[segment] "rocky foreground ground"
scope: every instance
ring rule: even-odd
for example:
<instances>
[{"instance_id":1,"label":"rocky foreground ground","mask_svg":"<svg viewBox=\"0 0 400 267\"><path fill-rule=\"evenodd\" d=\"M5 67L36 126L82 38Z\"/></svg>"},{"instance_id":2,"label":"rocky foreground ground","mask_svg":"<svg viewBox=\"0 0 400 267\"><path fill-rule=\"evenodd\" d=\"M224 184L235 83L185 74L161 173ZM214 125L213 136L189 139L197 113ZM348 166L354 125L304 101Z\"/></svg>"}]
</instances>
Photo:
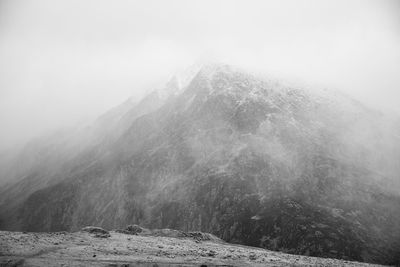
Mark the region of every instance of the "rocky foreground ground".
<instances>
[{"instance_id":1,"label":"rocky foreground ground","mask_svg":"<svg viewBox=\"0 0 400 267\"><path fill-rule=\"evenodd\" d=\"M160 267L171 266L375 266L370 264L332 259L321 258L293 255L257 248L231 244L226 243L209 234L197 233L185 233L168 229L153 231L146 231L131 229L108 232L99 228L89 227L79 232L69 233L65 232L45 233L10 232L0 231L0 266L116 266L156 266Z\"/></svg>"}]
</instances>

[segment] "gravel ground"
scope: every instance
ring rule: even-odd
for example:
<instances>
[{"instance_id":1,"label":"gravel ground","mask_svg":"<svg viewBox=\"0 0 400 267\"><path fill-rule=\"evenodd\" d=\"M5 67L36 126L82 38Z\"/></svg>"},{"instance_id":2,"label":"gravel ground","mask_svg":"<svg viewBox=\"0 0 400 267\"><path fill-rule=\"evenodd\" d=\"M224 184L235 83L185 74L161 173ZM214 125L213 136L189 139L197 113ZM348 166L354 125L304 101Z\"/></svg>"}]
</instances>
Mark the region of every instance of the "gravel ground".
<instances>
[{"instance_id":1,"label":"gravel ground","mask_svg":"<svg viewBox=\"0 0 400 267\"><path fill-rule=\"evenodd\" d=\"M69 233L65 232L51 233L28 233L0 231L0 266L115 266L152 266L156 267L173 266L378 266L369 264L331 259L292 255L263 249L236 245L215 241L201 241L190 238L181 238L154 236L145 236L124 234L111 231L111 236L107 238L100 238L86 232Z\"/></svg>"}]
</instances>

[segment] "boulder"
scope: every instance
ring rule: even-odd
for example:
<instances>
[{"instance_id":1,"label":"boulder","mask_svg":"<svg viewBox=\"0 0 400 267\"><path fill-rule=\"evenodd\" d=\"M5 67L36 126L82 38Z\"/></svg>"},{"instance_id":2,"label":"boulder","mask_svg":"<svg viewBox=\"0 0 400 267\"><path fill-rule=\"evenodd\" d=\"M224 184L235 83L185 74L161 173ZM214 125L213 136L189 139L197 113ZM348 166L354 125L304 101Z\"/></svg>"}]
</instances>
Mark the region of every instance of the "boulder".
<instances>
[{"instance_id":1,"label":"boulder","mask_svg":"<svg viewBox=\"0 0 400 267\"><path fill-rule=\"evenodd\" d=\"M125 230L131 233L131 234L135 234L135 235L142 232L144 230L141 227L135 224L133 225L128 225Z\"/></svg>"},{"instance_id":2,"label":"boulder","mask_svg":"<svg viewBox=\"0 0 400 267\"><path fill-rule=\"evenodd\" d=\"M120 229L116 230L116 232L121 233L133 235L136 235L142 232L143 232L144 228L141 227L135 224L133 225L129 225L124 229Z\"/></svg>"},{"instance_id":3,"label":"boulder","mask_svg":"<svg viewBox=\"0 0 400 267\"><path fill-rule=\"evenodd\" d=\"M94 234L94 237L105 238L107 238L111 236L109 232L109 231L106 230L100 227L91 226L87 226L83 228L82 227L82 231L89 232L87 233Z\"/></svg>"}]
</instances>

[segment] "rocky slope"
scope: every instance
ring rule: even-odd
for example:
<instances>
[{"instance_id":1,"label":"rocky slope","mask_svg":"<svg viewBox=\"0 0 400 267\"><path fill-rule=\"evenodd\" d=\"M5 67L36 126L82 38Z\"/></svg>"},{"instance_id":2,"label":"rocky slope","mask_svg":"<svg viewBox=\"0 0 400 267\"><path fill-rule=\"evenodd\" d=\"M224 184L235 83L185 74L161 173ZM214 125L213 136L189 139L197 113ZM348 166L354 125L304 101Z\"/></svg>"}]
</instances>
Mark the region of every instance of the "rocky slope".
<instances>
[{"instance_id":1,"label":"rocky slope","mask_svg":"<svg viewBox=\"0 0 400 267\"><path fill-rule=\"evenodd\" d=\"M69 233L65 232L49 233L29 233L0 231L0 266L8 267L13 266L106 266L110 267L147 266L151 267L184 266L320 266L378 266L364 263L292 255L244 246L228 244L217 239L213 240L200 241L189 237L172 237L168 235L174 230L165 229L158 231L166 234L160 235L147 234L131 235L111 231L109 237L100 238L93 234L82 232Z\"/></svg>"},{"instance_id":2,"label":"rocky slope","mask_svg":"<svg viewBox=\"0 0 400 267\"><path fill-rule=\"evenodd\" d=\"M47 231L77 230L86 225L96 224L111 229L134 223L154 228L172 228L181 230L210 232L226 241L292 253L391 264L398 263L400 256L400 163L400 121L374 111L343 95L324 90L310 91L254 76L227 66L213 65L204 67L182 85L178 79L172 79L165 88L154 92L138 103L128 103L103 116L88 129L36 143L34 149L24 151L12 166L21 166L17 171L1 173L12 173L16 182L7 184L0 189L0 228L8 230Z\"/></svg>"}]
</instances>

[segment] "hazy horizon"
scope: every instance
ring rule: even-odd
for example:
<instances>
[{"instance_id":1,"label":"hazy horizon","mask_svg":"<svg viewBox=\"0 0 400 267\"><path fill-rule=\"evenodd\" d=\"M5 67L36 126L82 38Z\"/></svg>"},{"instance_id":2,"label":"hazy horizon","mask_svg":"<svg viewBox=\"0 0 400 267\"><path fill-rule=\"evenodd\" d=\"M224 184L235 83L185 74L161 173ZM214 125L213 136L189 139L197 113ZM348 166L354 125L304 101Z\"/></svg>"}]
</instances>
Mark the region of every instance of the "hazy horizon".
<instances>
[{"instance_id":1,"label":"hazy horizon","mask_svg":"<svg viewBox=\"0 0 400 267\"><path fill-rule=\"evenodd\" d=\"M47 132L94 118L131 97L138 99L150 91L156 89L169 79L173 73L204 59L223 62L243 67L251 71L281 75L339 90L377 109L391 110L399 114L400 84L400 3L396 1L240 1L145 1L15 1L0 0L0 124L2 128L0 139L0 149L23 143Z\"/></svg>"}]
</instances>

